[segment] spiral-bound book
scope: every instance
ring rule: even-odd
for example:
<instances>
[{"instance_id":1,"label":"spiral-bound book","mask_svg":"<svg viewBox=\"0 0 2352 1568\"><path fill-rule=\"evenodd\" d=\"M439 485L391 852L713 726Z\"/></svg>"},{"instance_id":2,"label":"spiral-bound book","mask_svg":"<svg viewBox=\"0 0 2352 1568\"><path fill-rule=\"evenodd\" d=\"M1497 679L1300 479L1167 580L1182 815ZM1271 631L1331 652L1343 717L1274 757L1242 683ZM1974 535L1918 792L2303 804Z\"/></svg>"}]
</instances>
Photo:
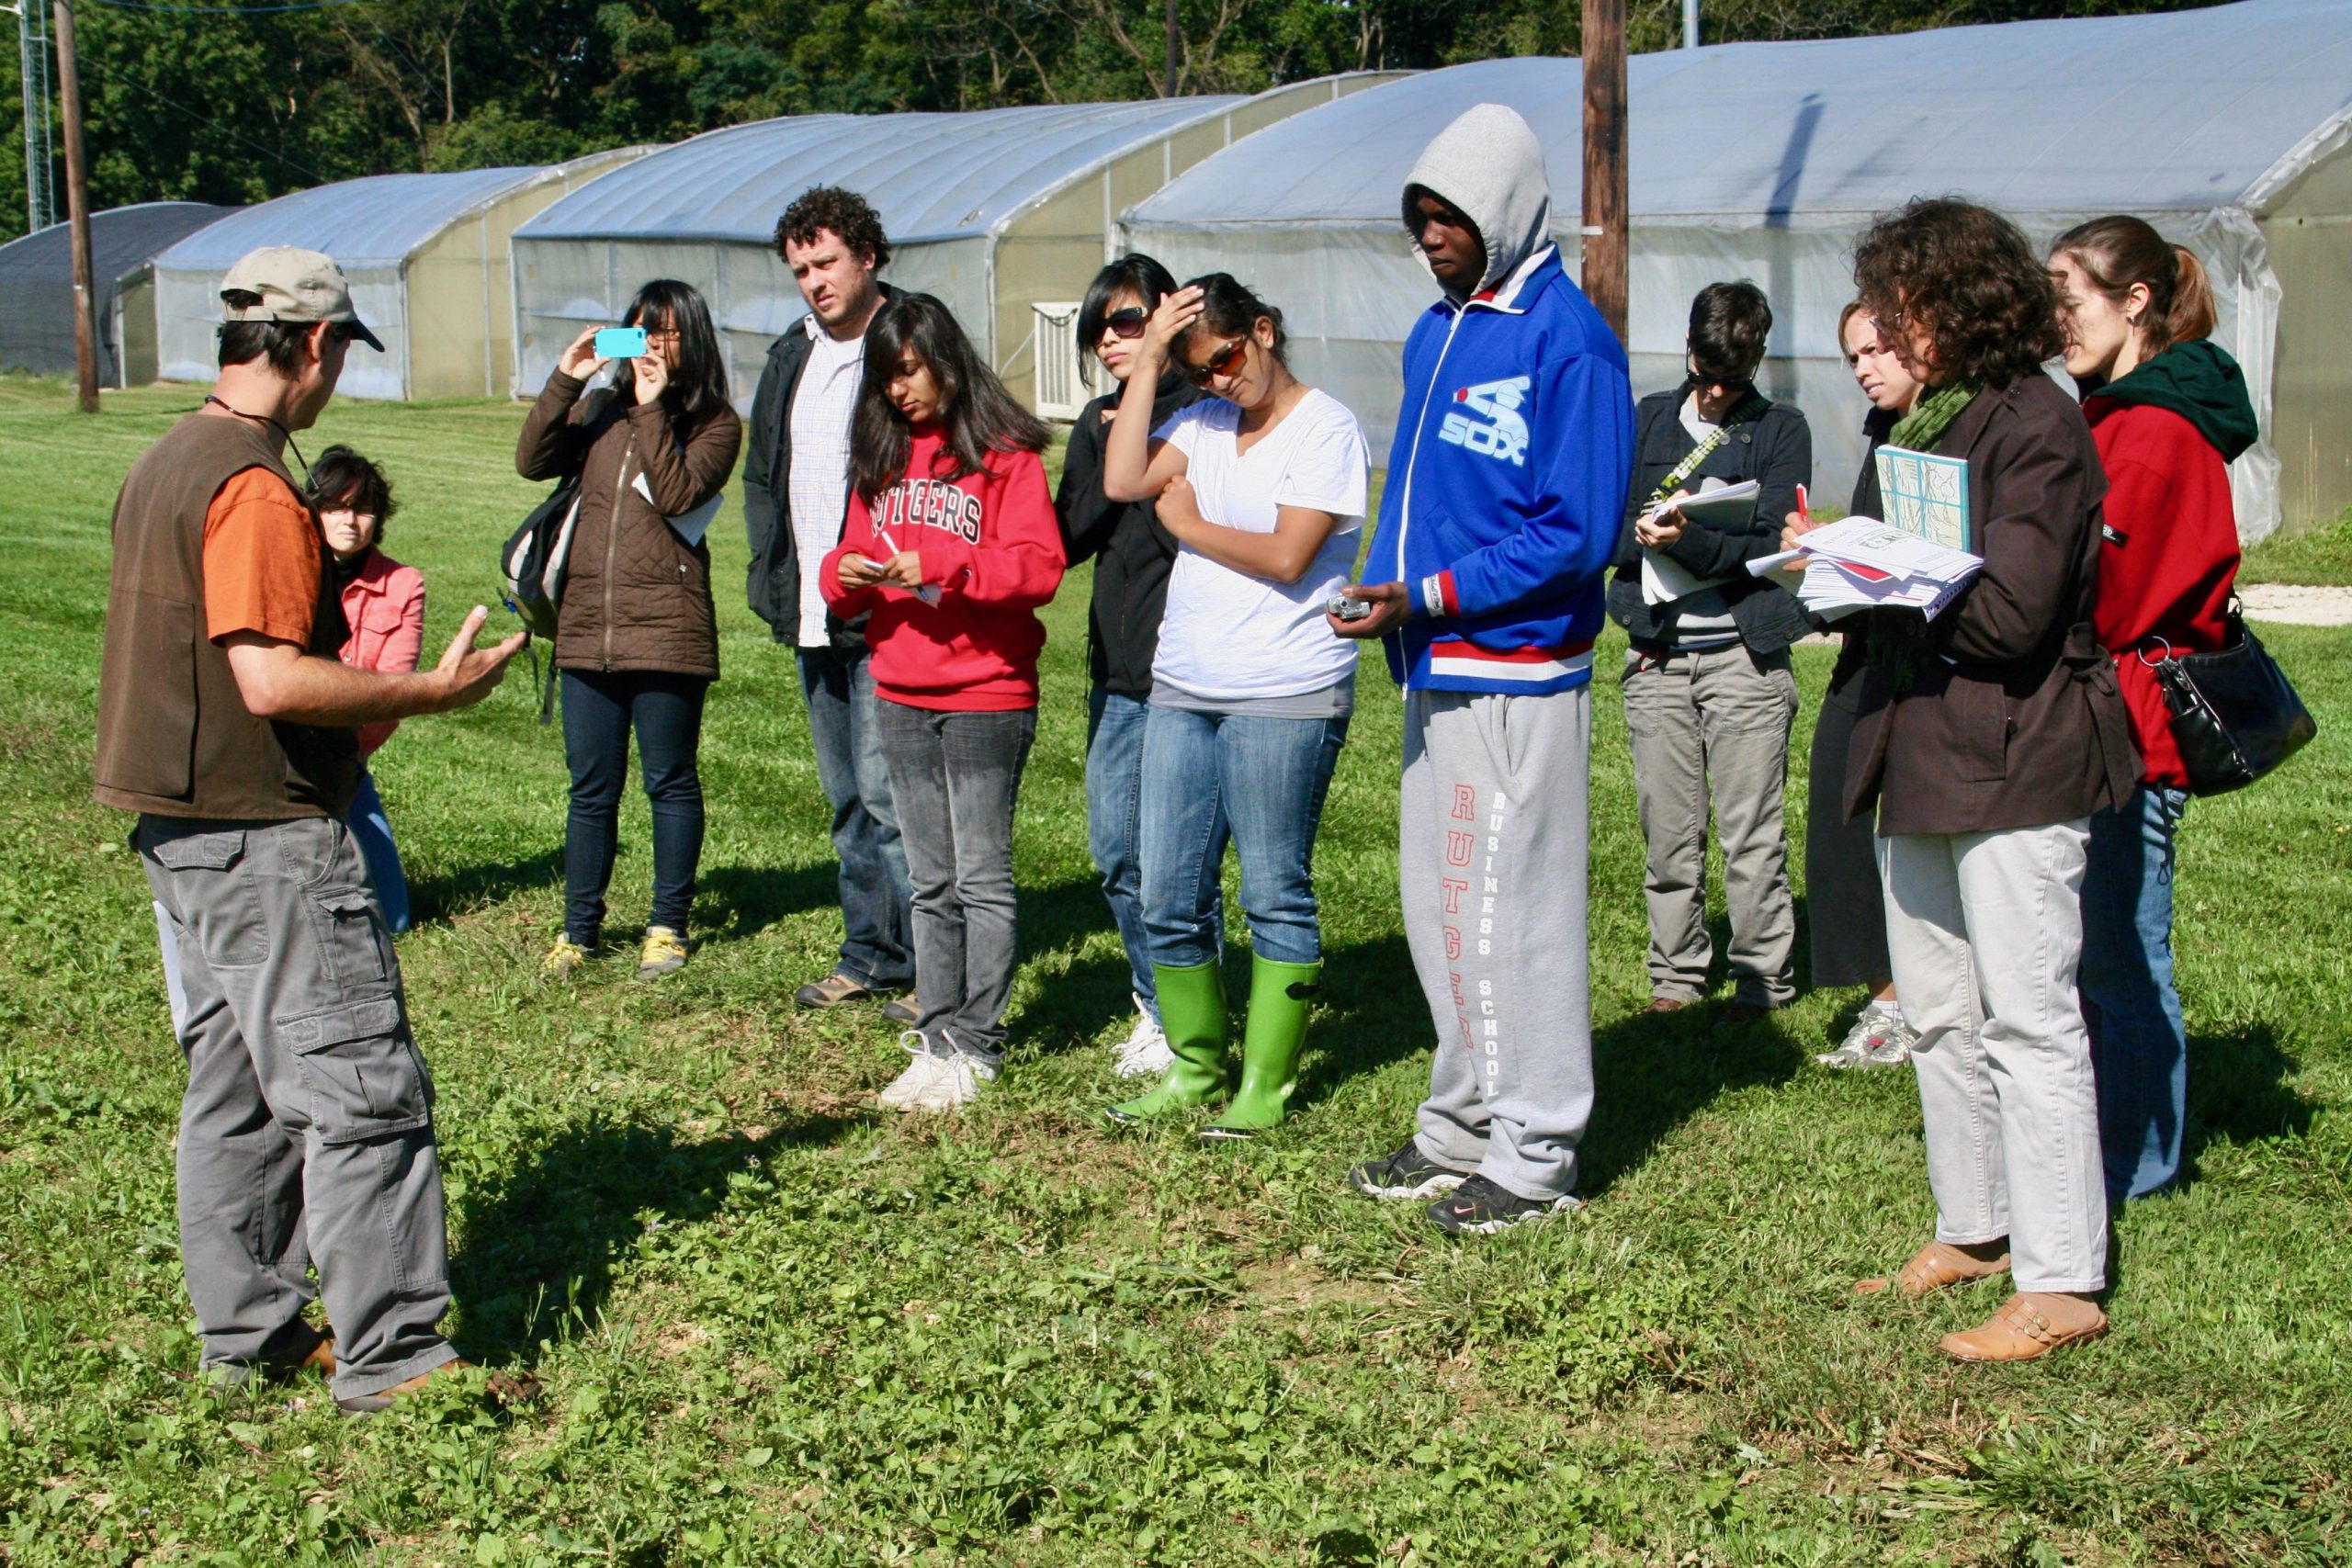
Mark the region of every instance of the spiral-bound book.
<instances>
[{"instance_id":1,"label":"spiral-bound book","mask_svg":"<svg viewBox=\"0 0 2352 1568\"><path fill-rule=\"evenodd\" d=\"M1966 460L1883 445L1873 455L1881 494L1882 521L1944 548L1976 553Z\"/></svg>"}]
</instances>

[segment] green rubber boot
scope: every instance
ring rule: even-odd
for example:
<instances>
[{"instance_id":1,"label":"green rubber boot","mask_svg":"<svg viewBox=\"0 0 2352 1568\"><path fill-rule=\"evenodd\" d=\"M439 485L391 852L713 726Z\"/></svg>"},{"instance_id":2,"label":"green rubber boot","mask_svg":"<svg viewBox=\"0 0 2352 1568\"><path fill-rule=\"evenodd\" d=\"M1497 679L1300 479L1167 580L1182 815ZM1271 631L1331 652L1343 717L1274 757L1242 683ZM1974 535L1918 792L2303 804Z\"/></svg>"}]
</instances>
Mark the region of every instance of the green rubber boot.
<instances>
[{"instance_id":1,"label":"green rubber boot","mask_svg":"<svg viewBox=\"0 0 2352 1568\"><path fill-rule=\"evenodd\" d=\"M1147 1122L1172 1110L1202 1105L1216 1100L1225 1089L1224 1057L1227 1033L1226 1003L1219 963L1184 967L1154 966L1159 1017L1174 1061L1155 1088L1137 1099L1111 1107L1106 1113L1113 1122L1125 1123Z\"/></svg>"},{"instance_id":2,"label":"green rubber boot","mask_svg":"<svg viewBox=\"0 0 2352 1568\"><path fill-rule=\"evenodd\" d=\"M1295 964L1253 957L1252 985L1245 1035L1241 1085L1225 1115L1200 1134L1204 1142L1245 1140L1281 1123L1294 1090L1310 1002L1317 991L1321 964Z\"/></svg>"}]
</instances>

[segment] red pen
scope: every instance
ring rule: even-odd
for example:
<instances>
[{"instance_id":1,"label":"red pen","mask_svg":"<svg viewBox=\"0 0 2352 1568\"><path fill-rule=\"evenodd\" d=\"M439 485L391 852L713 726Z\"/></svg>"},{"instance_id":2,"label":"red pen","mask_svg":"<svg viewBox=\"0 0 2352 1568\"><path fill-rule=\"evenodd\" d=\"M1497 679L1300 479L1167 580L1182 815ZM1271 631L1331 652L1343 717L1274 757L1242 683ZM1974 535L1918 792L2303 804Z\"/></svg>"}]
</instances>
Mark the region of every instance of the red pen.
<instances>
[{"instance_id":1,"label":"red pen","mask_svg":"<svg viewBox=\"0 0 2352 1568\"><path fill-rule=\"evenodd\" d=\"M1806 489L1802 483L1794 487L1799 518L1804 529L1808 529L1812 526L1807 501Z\"/></svg>"}]
</instances>

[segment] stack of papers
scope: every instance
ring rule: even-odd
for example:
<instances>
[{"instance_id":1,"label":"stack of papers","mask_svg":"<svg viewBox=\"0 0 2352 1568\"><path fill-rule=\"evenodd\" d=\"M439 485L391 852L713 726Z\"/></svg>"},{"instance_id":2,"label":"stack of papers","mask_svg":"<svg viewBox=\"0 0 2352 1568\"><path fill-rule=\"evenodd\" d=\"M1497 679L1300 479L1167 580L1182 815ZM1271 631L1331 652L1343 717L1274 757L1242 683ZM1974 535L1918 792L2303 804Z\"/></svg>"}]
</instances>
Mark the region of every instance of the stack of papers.
<instances>
[{"instance_id":1,"label":"stack of papers","mask_svg":"<svg viewBox=\"0 0 2352 1568\"><path fill-rule=\"evenodd\" d=\"M1758 576L1772 570L1803 572L1793 590L1807 611L1831 621L1859 610L1885 606L1915 608L1930 619L1945 608L1984 565L1981 557L1929 542L1892 525L1869 517L1854 517L1805 533L1798 548L1752 561L1748 569Z\"/></svg>"},{"instance_id":2,"label":"stack of papers","mask_svg":"<svg viewBox=\"0 0 2352 1568\"><path fill-rule=\"evenodd\" d=\"M1754 479L1730 484L1711 478L1700 493L1687 497L1675 507L1689 524L1728 528L1744 527L1752 518L1761 485ZM1727 581L1729 578L1702 579L1659 550L1646 549L1643 553L1642 583L1645 604L1654 605L1679 600Z\"/></svg>"}]
</instances>

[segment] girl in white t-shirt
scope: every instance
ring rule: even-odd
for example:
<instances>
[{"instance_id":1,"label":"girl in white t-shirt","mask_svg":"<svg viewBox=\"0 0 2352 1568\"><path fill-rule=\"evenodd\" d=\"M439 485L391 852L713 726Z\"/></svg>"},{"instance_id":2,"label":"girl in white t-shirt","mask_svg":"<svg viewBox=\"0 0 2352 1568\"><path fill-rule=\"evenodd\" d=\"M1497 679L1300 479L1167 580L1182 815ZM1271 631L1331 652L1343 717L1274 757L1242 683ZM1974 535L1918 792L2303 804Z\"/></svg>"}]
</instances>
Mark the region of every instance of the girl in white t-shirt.
<instances>
[{"instance_id":1,"label":"girl in white t-shirt","mask_svg":"<svg viewBox=\"0 0 2352 1568\"><path fill-rule=\"evenodd\" d=\"M1219 892L1226 845L1238 851L1254 962L1240 1089L1204 1139L1246 1138L1280 1122L1286 1106L1322 958L1310 861L1320 812L1351 711L1356 645L1331 636L1322 606L1351 576L1365 508L1369 456L1358 421L1334 398L1299 383L1285 364L1280 314L1227 275L1214 274L1168 296L1151 314L1105 446L1102 488L1113 501L1157 500L1158 519L1182 547L1169 583L1143 745L1139 853L1145 922L1172 1066L1152 1092L1111 1110L1114 1120L1135 1122L1215 1100L1224 1090L1226 1027ZM1151 429L1154 385L1171 361L1209 395Z\"/></svg>"}]
</instances>

